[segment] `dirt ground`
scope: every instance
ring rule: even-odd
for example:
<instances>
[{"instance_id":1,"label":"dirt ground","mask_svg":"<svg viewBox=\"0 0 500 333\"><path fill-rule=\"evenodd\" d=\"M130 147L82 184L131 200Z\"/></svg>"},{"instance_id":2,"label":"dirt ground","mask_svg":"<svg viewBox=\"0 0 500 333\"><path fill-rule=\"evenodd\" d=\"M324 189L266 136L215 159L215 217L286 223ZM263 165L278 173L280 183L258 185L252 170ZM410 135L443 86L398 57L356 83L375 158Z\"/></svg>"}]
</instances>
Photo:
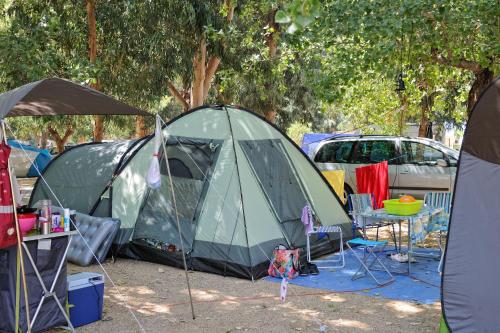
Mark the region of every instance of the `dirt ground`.
<instances>
[{"instance_id":1,"label":"dirt ground","mask_svg":"<svg viewBox=\"0 0 500 333\"><path fill-rule=\"evenodd\" d=\"M279 301L279 284L261 280L255 282L200 272L188 272L193 295L196 320L192 319L183 270L151 263L124 259L119 259L114 263L108 261L102 265L116 284L115 289L108 279L105 285L105 295L103 320L78 329L79 332L141 332L139 325L133 318L132 312L146 332L285 332L289 331L320 332L320 327L326 324L325 332L437 332L439 324L440 304L420 305L412 303L371 297L350 293L336 293L290 285L286 302ZM71 265L68 272L89 271L103 272L98 266L83 268Z\"/></svg>"},{"instance_id":2,"label":"dirt ground","mask_svg":"<svg viewBox=\"0 0 500 333\"><path fill-rule=\"evenodd\" d=\"M255 282L200 272L188 272L193 296L196 319L192 319L185 277L183 270L162 265L120 258L115 262L107 261L102 265L113 282L106 278L103 320L77 329L78 332L211 332L215 333L244 332L405 332L437 332L439 326L440 304L425 305L365 296L352 293L334 293L321 290L289 285L286 302L279 300L279 284L261 280ZM20 179L20 185L23 199L28 199L34 181L30 179ZM84 271L104 272L98 265L84 268L68 264L68 274ZM390 239L388 229L384 227L379 236L384 239ZM429 236L426 247L435 245L434 238Z\"/></svg>"}]
</instances>

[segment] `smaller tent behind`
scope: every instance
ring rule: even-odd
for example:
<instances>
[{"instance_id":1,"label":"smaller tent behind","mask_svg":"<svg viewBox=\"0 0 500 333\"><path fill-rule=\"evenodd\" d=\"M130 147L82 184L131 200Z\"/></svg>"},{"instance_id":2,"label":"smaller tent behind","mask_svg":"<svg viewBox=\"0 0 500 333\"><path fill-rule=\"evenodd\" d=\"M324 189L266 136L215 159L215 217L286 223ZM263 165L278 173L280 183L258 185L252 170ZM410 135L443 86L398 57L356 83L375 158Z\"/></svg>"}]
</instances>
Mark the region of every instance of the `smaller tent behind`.
<instances>
[{"instance_id":1,"label":"smaller tent behind","mask_svg":"<svg viewBox=\"0 0 500 333\"><path fill-rule=\"evenodd\" d=\"M54 158L43 174L43 178L37 179L30 200L30 205L36 204L39 200L50 199L54 205L59 205L59 199L63 207L70 207L82 213L102 217L111 215L109 199L103 196L103 192L113 179L113 175L117 172L122 164L134 151L140 145L141 140L135 141L125 141L98 143L88 143L75 146Z\"/></svg>"},{"instance_id":2,"label":"smaller tent behind","mask_svg":"<svg viewBox=\"0 0 500 333\"><path fill-rule=\"evenodd\" d=\"M14 169L16 173L16 177L38 177L50 162L52 157L49 151L45 149L39 149L32 146L23 144L15 140L8 140L8 145L12 148L10 158L10 164Z\"/></svg>"}]
</instances>

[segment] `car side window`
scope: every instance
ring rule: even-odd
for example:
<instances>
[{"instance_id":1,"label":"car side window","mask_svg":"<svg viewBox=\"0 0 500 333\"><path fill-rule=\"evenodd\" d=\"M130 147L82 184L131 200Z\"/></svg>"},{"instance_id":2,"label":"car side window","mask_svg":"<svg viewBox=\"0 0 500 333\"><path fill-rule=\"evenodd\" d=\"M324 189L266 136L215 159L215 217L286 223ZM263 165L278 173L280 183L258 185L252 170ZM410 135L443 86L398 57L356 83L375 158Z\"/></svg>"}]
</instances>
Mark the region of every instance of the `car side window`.
<instances>
[{"instance_id":1,"label":"car side window","mask_svg":"<svg viewBox=\"0 0 500 333\"><path fill-rule=\"evenodd\" d=\"M402 146L403 160L405 164L433 164L439 159L445 159L444 153L432 147L418 142L406 141L402 141Z\"/></svg>"},{"instance_id":2,"label":"car side window","mask_svg":"<svg viewBox=\"0 0 500 333\"><path fill-rule=\"evenodd\" d=\"M342 142L334 142L328 143L322 146L316 155L314 161L320 163L348 163L353 144L353 141L344 141Z\"/></svg>"},{"instance_id":3,"label":"car side window","mask_svg":"<svg viewBox=\"0 0 500 333\"><path fill-rule=\"evenodd\" d=\"M395 143L391 140L375 140L371 141L359 141L356 150L354 163L367 164L377 163L385 161L388 161L389 164L397 164Z\"/></svg>"}]
</instances>

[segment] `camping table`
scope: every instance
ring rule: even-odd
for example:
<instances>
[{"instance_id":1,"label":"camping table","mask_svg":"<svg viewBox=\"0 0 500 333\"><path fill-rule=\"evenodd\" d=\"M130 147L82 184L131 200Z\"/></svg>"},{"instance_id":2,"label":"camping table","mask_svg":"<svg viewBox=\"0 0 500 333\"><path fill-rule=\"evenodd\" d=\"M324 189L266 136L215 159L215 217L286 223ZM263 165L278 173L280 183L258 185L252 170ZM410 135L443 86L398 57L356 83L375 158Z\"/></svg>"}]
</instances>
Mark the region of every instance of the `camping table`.
<instances>
[{"instance_id":1,"label":"camping table","mask_svg":"<svg viewBox=\"0 0 500 333\"><path fill-rule=\"evenodd\" d=\"M59 300L54 290L62 269L66 263L66 259L67 255L73 235L77 234L77 231L71 231L67 232L52 233L45 235L30 235L23 237L22 245L37 278L43 290L43 294L41 298L36 311L31 320L31 328L33 328L45 300L53 297L61 312L64 316L68 324L68 329L75 333L75 331L67 314L65 309ZM48 289L26 244L26 242L37 241L41 247L40 242L50 242L52 239L60 237L69 237L64 253L60 261L57 265L58 269L51 284L50 289ZM66 283L65 278L63 283Z\"/></svg>"},{"instance_id":2,"label":"camping table","mask_svg":"<svg viewBox=\"0 0 500 333\"><path fill-rule=\"evenodd\" d=\"M401 225L403 221L408 221L408 248L407 252L408 256L408 274L411 274L411 267L412 255L419 255L419 253L414 252L413 249L412 239L415 237L424 238L426 234L426 223L430 223L432 218L443 211L443 208L430 207L424 206L419 212L413 215L404 216L388 214L384 208L375 210L367 211L359 214L360 216L378 219L384 221L392 221L399 224L399 252L401 252L402 239L401 234ZM417 226L418 223L418 232L413 231Z\"/></svg>"}]
</instances>

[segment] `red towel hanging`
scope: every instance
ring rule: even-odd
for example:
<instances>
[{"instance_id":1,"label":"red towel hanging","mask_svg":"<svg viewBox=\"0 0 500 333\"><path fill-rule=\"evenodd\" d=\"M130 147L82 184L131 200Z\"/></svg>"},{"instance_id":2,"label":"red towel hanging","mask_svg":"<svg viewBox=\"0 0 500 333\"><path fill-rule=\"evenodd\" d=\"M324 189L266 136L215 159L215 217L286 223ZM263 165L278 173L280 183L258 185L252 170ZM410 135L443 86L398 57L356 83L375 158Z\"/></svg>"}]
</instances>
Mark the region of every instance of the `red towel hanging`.
<instances>
[{"instance_id":1,"label":"red towel hanging","mask_svg":"<svg viewBox=\"0 0 500 333\"><path fill-rule=\"evenodd\" d=\"M388 161L384 161L384 162L356 168L355 170L356 174L357 192L360 193L366 193L373 194L375 199L375 208L384 208L383 201L389 199Z\"/></svg>"},{"instance_id":2,"label":"red towel hanging","mask_svg":"<svg viewBox=\"0 0 500 333\"><path fill-rule=\"evenodd\" d=\"M0 144L0 248L6 248L15 245L17 242L17 238L15 230L15 223L13 202L8 169L8 159L12 148L2 141Z\"/></svg>"}]
</instances>

